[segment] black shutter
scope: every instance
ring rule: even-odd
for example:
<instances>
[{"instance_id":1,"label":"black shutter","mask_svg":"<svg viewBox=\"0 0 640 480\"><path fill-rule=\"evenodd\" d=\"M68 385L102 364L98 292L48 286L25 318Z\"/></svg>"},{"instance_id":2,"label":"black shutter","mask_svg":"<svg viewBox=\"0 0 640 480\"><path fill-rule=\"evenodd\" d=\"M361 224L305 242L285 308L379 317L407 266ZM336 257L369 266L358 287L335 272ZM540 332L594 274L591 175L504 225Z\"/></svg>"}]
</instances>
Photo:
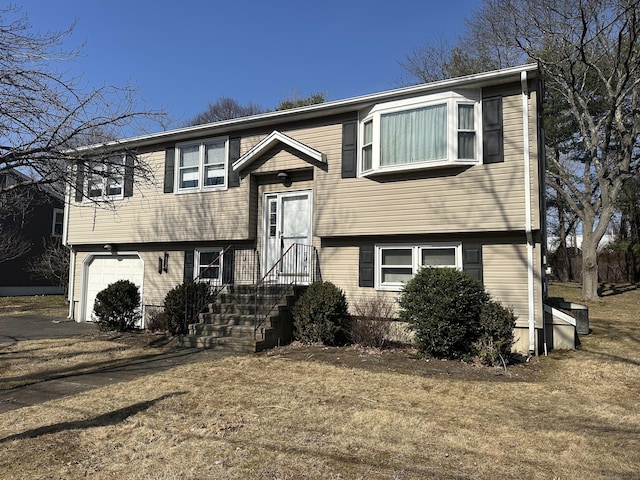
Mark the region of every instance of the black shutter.
<instances>
[{"instance_id":1,"label":"black shutter","mask_svg":"<svg viewBox=\"0 0 640 480\"><path fill-rule=\"evenodd\" d=\"M75 202L81 202L83 198L84 184L84 165L79 161L76 166L76 173L75 196Z\"/></svg>"},{"instance_id":2,"label":"black shutter","mask_svg":"<svg viewBox=\"0 0 640 480\"><path fill-rule=\"evenodd\" d=\"M341 174L342 178L353 178L357 176L357 122L355 121L347 122L342 124L342 167Z\"/></svg>"},{"instance_id":3,"label":"black shutter","mask_svg":"<svg viewBox=\"0 0 640 480\"><path fill-rule=\"evenodd\" d=\"M234 263L234 249L230 248L229 250L225 252L222 259L223 263L222 280L223 284L229 284L233 283Z\"/></svg>"},{"instance_id":4,"label":"black shutter","mask_svg":"<svg viewBox=\"0 0 640 480\"><path fill-rule=\"evenodd\" d=\"M194 278L194 250L188 250L184 252L184 271L183 282L188 283L193 282Z\"/></svg>"},{"instance_id":5,"label":"black shutter","mask_svg":"<svg viewBox=\"0 0 640 480\"><path fill-rule=\"evenodd\" d=\"M359 255L359 287L374 287L374 267L375 269L374 260L374 245L364 245L360 246Z\"/></svg>"},{"instance_id":6,"label":"black shutter","mask_svg":"<svg viewBox=\"0 0 640 480\"><path fill-rule=\"evenodd\" d=\"M240 137L236 137L229 140L229 148L228 171L228 187L231 188L240 186L240 177L239 172L233 170L233 163L240 158Z\"/></svg>"},{"instance_id":7,"label":"black shutter","mask_svg":"<svg viewBox=\"0 0 640 480\"><path fill-rule=\"evenodd\" d=\"M469 244L463 243L463 270L472 277L477 280L483 283L483 274L482 251L482 245L478 244Z\"/></svg>"},{"instance_id":8,"label":"black shutter","mask_svg":"<svg viewBox=\"0 0 640 480\"><path fill-rule=\"evenodd\" d=\"M483 163L487 164L504 162L503 133L502 102L502 97L492 97L483 99L483 111L482 115L483 123Z\"/></svg>"},{"instance_id":9,"label":"black shutter","mask_svg":"<svg viewBox=\"0 0 640 480\"><path fill-rule=\"evenodd\" d=\"M130 197L133 195L134 175L134 157L127 154L125 158L124 169L124 197Z\"/></svg>"},{"instance_id":10,"label":"black shutter","mask_svg":"<svg viewBox=\"0 0 640 480\"><path fill-rule=\"evenodd\" d=\"M165 160L164 183L164 193L172 193L174 189L174 182L175 160L175 148L174 146L166 148L165 153Z\"/></svg>"}]
</instances>

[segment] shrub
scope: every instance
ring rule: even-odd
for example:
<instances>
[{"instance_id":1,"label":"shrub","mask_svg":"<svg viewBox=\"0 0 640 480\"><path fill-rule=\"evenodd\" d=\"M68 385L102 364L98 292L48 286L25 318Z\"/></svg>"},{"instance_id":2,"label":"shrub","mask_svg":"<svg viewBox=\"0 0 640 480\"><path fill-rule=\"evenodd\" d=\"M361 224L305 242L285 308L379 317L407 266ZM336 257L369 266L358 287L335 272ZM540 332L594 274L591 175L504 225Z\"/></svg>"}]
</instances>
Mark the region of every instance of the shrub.
<instances>
[{"instance_id":1,"label":"shrub","mask_svg":"<svg viewBox=\"0 0 640 480\"><path fill-rule=\"evenodd\" d=\"M482 363L493 366L496 366L501 364L506 365L511 357L511 349L514 343L514 332L516 317L512 308L504 307L500 302L494 301L490 301L483 305L480 314L480 334L475 346L477 357Z\"/></svg>"},{"instance_id":2,"label":"shrub","mask_svg":"<svg viewBox=\"0 0 640 480\"><path fill-rule=\"evenodd\" d=\"M210 285L203 282L188 282L177 286L168 292L164 300L164 311L167 316L168 330L173 335L177 335L186 334L188 330L188 325L196 316L211 300ZM185 316L185 308L186 310L186 319Z\"/></svg>"},{"instance_id":3,"label":"shrub","mask_svg":"<svg viewBox=\"0 0 640 480\"><path fill-rule=\"evenodd\" d=\"M375 296L360 298L353 306L353 310L355 314L351 321L351 340L359 345L377 348L382 348L388 344L391 327L390 319L395 315L395 307L393 301L383 294L379 293Z\"/></svg>"},{"instance_id":4,"label":"shrub","mask_svg":"<svg viewBox=\"0 0 640 480\"><path fill-rule=\"evenodd\" d=\"M148 308L146 327L148 331L153 332L165 332L169 330L169 319L168 315L163 311L165 310L155 307L151 309Z\"/></svg>"},{"instance_id":5,"label":"shrub","mask_svg":"<svg viewBox=\"0 0 640 480\"><path fill-rule=\"evenodd\" d=\"M98 293L94 305L94 313L97 319L98 328L102 331L125 331L133 329L141 317L140 308L140 295L138 287L133 283L127 280L120 280L111 284L106 288Z\"/></svg>"},{"instance_id":6,"label":"shrub","mask_svg":"<svg viewBox=\"0 0 640 480\"><path fill-rule=\"evenodd\" d=\"M407 322L410 329L414 331L418 348L426 355L436 357L453 359L470 357L473 353L473 345L480 333L479 318L482 305L490 299L480 283L463 272L448 268L423 268L407 283L400 297L400 319Z\"/></svg>"},{"instance_id":7,"label":"shrub","mask_svg":"<svg viewBox=\"0 0 640 480\"><path fill-rule=\"evenodd\" d=\"M348 305L344 293L331 282L316 282L311 284L296 302L293 308L294 328L294 337L305 343L322 343L326 345L342 344L347 342L350 328L350 317L348 313Z\"/></svg>"}]
</instances>

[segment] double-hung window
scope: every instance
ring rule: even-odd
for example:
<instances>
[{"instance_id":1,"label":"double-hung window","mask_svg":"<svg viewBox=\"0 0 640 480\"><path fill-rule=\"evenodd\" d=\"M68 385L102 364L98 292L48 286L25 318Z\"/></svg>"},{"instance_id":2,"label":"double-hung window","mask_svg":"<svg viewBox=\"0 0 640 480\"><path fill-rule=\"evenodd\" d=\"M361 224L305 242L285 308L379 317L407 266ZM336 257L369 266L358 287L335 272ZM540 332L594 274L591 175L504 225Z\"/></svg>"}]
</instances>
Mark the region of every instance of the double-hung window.
<instances>
[{"instance_id":1,"label":"double-hung window","mask_svg":"<svg viewBox=\"0 0 640 480\"><path fill-rule=\"evenodd\" d=\"M478 123L480 104L474 94L464 95L452 93L434 95L376 105L366 113L361 122L360 163L360 173L365 176L378 173L461 164L465 165L478 163L481 157L477 133L480 127Z\"/></svg>"},{"instance_id":2,"label":"double-hung window","mask_svg":"<svg viewBox=\"0 0 640 480\"><path fill-rule=\"evenodd\" d=\"M116 155L99 162L90 162L88 165L88 171L86 183L86 197L91 200L110 200L123 198L124 194L124 181L125 159L125 155Z\"/></svg>"},{"instance_id":3,"label":"double-hung window","mask_svg":"<svg viewBox=\"0 0 640 480\"><path fill-rule=\"evenodd\" d=\"M222 249L203 249L201 250L196 250L194 257L194 271L195 279L205 282L216 284L221 284L222 280L222 270L223 264Z\"/></svg>"},{"instance_id":4,"label":"double-hung window","mask_svg":"<svg viewBox=\"0 0 640 480\"><path fill-rule=\"evenodd\" d=\"M227 137L222 137L176 145L176 156L178 163L176 171L177 191L182 192L222 189L227 187L228 141Z\"/></svg>"},{"instance_id":5,"label":"double-hung window","mask_svg":"<svg viewBox=\"0 0 640 480\"><path fill-rule=\"evenodd\" d=\"M52 234L53 237L58 237L62 236L63 232L64 213L62 209L54 208L53 211Z\"/></svg>"},{"instance_id":6,"label":"double-hung window","mask_svg":"<svg viewBox=\"0 0 640 480\"><path fill-rule=\"evenodd\" d=\"M376 288L383 290L400 290L422 267L449 268L462 269L462 248L461 243L435 243L414 245L410 244L390 244L376 245L376 256L375 260L376 268Z\"/></svg>"}]
</instances>

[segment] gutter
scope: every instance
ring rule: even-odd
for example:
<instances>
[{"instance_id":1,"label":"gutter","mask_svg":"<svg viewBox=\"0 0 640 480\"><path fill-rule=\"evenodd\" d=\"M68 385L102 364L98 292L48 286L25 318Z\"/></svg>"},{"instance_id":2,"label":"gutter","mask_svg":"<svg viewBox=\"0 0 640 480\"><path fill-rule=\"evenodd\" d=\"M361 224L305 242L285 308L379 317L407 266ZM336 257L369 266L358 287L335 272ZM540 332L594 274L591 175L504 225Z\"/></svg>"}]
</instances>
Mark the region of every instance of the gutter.
<instances>
[{"instance_id":1,"label":"gutter","mask_svg":"<svg viewBox=\"0 0 640 480\"><path fill-rule=\"evenodd\" d=\"M521 80L522 92L523 132L523 140L524 146L523 151L525 199L525 231L527 243L527 272L528 294L528 315L529 337L529 354L532 355L536 353L535 340L535 299L534 290L535 286L534 281L534 246L532 228L531 184L531 163L529 143L530 142L529 129L529 109L528 102L529 96L527 71L522 71L520 75Z\"/></svg>"}]
</instances>

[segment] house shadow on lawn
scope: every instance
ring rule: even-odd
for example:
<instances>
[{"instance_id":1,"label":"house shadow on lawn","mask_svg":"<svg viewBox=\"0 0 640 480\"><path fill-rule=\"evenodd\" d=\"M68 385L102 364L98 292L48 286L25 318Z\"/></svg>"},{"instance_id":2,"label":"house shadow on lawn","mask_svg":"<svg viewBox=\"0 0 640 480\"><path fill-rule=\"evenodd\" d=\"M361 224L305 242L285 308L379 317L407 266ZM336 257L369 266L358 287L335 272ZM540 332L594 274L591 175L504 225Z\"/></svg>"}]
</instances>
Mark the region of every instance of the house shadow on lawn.
<instances>
[{"instance_id":1,"label":"house shadow on lawn","mask_svg":"<svg viewBox=\"0 0 640 480\"><path fill-rule=\"evenodd\" d=\"M41 427L29 430L0 439L0 444L9 442L15 440L21 440L40 437L39 436L59 433L64 431L75 430L82 430L90 428L114 425L117 425L129 417L150 408L160 401L177 396L186 394L188 392L180 391L175 393L166 394L152 400L137 403L91 418L85 420L60 423Z\"/></svg>"}]
</instances>

